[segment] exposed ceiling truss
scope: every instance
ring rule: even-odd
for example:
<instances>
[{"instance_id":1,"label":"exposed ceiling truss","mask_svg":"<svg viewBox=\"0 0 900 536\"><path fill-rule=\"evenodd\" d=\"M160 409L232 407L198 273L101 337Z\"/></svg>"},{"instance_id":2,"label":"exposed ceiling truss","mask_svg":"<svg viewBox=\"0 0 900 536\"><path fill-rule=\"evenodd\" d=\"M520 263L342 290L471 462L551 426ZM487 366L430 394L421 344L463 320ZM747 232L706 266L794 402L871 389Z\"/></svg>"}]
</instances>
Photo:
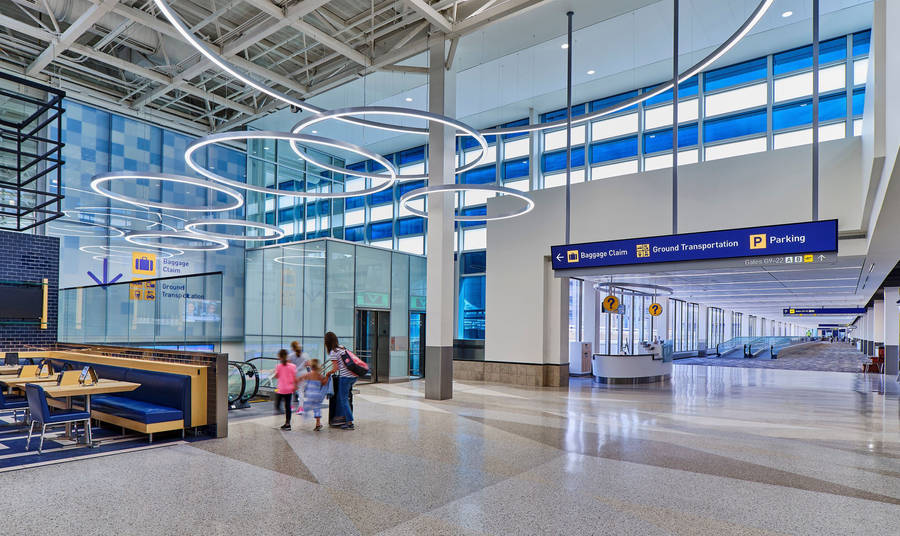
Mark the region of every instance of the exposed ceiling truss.
<instances>
[{"instance_id":1,"label":"exposed ceiling truss","mask_svg":"<svg viewBox=\"0 0 900 536\"><path fill-rule=\"evenodd\" d=\"M59 86L84 99L120 111L174 123L195 132L226 130L284 106L224 75L186 44L181 35L159 14L153 0L0 0L0 68ZM423 72L421 68L395 64L427 50L429 36L438 31L453 39L550 0L169 0L174 10L208 46L240 69L298 98L308 98L377 70Z\"/></svg>"}]
</instances>

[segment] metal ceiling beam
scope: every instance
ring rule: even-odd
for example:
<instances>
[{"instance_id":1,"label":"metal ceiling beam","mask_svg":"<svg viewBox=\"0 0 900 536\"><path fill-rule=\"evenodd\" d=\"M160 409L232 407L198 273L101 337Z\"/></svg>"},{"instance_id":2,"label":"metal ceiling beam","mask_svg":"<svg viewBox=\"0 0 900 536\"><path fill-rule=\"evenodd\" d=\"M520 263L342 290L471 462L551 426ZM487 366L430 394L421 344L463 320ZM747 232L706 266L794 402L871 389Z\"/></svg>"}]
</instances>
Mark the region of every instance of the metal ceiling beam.
<instances>
[{"instance_id":1,"label":"metal ceiling beam","mask_svg":"<svg viewBox=\"0 0 900 536\"><path fill-rule=\"evenodd\" d=\"M450 22L430 5L423 0L401 0L406 4L419 13L432 24L444 33L450 33L453 29Z\"/></svg>"},{"instance_id":2,"label":"metal ceiling beam","mask_svg":"<svg viewBox=\"0 0 900 536\"><path fill-rule=\"evenodd\" d=\"M118 0L103 0L98 3L92 5L73 22L58 38L54 38L47 47L26 69L26 75L33 76L41 71L47 66L61 53L67 49L86 31L95 23L112 10L114 6L118 4Z\"/></svg>"}]
</instances>

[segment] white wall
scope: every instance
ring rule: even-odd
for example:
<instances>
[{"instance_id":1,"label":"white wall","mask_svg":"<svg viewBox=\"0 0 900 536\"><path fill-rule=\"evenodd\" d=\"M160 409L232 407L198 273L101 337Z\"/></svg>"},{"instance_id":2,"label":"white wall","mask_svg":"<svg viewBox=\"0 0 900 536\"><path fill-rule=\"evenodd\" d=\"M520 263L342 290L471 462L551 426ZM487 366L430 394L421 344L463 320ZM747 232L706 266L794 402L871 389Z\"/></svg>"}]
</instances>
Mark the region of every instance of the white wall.
<instances>
[{"instance_id":1,"label":"white wall","mask_svg":"<svg viewBox=\"0 0 900 536\"><path fill-rule=\"evenodd\" d=\"M537 207L531 212L521 217L489 223L487 235L486 314L485 360L533 363L566 363L564 352L555 351L567 342L558 339L568 335L554 319L566 311L560 308L560 286L549 284L553 276L549 261L550 245L564 243L564 187L532 192ZM721 229L811 220L810 185L810 147L796 147L679 167L679 232ZM572 185L572 243L671 234L671 170L658 170ZM841 229L857 229L861 217L860 138L849 138L821 144L820 218L839 218ZM502 197L489 200L489 215L519 207L521 201Z\"/></svg>"}]
</instances>

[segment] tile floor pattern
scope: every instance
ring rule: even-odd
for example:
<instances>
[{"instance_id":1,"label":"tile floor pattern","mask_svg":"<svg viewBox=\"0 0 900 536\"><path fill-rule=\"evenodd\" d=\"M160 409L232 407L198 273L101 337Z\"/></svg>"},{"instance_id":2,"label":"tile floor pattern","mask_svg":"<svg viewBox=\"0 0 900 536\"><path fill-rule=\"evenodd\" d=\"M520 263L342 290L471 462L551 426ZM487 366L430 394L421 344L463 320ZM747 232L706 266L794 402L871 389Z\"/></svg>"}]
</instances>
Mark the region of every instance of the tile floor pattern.
<instances>
[{"instance_id":1,"label":"tile floor pattern","mask_svg":"<svg viewBox=\"0 0 900 536\"><path fill-rule=\"evenodd\" d=\"M311 432L312 422L296 420L293 432L280 432L281 417L268 415L231 421L230 437L0 474L2 489L15 491L14 507L5 510L4 534L107 534L526 535L530 534L663 535L859 535L894 533L900 514L900 415L897 386L846 373L680 366L669 384L604 389L585 379L574 379L568 390L457 382L453 401L425 401L422 382L361 386L356 401L358 430ZM35 514L47 510L68 512L62 516Z\"/></svg>"},{"instance_id":2,"label":"tile floor pattern","mask_svg":"<svg viewBox=\"0 0 900 536\"><path fill-rule=\"evenodd\" d=\"M862 364L871 360L866 356L847 343L838 343L820 342L811 344L806 344L793 348L783 349L777 359L751 358L743 358L738 352L725 357L716 357L677 359L675 365L706 365L730 367L778 369L795 370L812 370L842 372L858 372L862 370Z\"/></svg>"}]
</instances>

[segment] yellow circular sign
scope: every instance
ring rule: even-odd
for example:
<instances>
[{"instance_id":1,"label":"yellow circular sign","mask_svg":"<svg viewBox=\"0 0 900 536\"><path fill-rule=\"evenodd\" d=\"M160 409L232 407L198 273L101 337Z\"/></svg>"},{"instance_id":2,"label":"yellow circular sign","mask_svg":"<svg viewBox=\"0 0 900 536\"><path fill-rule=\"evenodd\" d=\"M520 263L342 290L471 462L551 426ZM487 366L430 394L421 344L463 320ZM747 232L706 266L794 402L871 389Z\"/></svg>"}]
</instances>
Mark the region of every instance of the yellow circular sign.
<instances>
[{"instance_id":1,"label":"yellow circular sign","mask_svg":"<svg viewBox=\"0 0 900 536\"><path fill-rule=\"evenodd\" d=\"M661 314L663 310L662 306L658 303L653 303L649 306L648 311L650 315L655 317L661 315Z\"/></svg>"},{"instance_id":2,"label":"yellow circular sign","mask_svg":"<svg viewBox=\"0 0 900 536\"><path fill-rule=\"evenodd\" d=\"M603 299L603 309L608 312L614 312L618 310L619 304L619 300L616 296L610 295Z\"/></svg>"}]
</instances>

